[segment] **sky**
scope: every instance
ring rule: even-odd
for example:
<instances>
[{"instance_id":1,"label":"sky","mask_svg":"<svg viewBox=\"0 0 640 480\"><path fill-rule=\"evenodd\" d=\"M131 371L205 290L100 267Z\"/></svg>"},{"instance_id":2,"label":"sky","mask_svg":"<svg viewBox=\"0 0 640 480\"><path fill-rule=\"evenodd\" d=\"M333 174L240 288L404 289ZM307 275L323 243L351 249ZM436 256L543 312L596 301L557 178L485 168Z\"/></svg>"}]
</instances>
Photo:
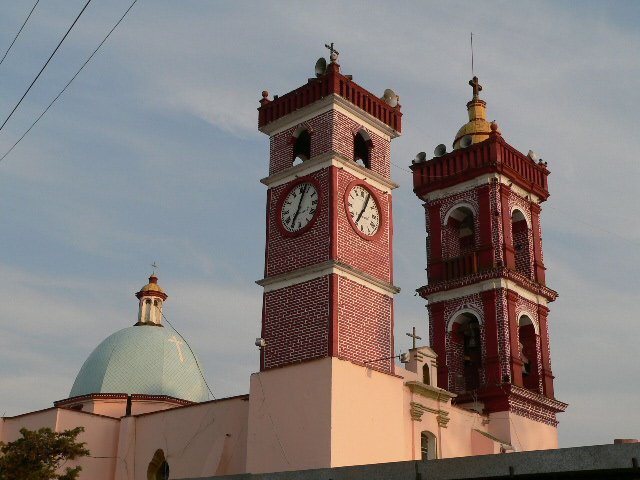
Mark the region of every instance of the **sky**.
<instances>
[{"instance_id":1,"label":"sky","mask_svg":"<svg viewBox=\"0 0 640 480\"><path fill-rule=\"evenodd\" d=\"M155 261L160 283L169 295L163 312L199 355L215 397L248 393L249 375L260 367L254 341L260 332L262 291L254 282L263 276L265 187L258 180L268 174L269 138L257 131L257 110L263 89L279 96L307 82L318 56L328 56L325 43L336 42L342 72L379 96L388 87L399 93L403 116L403 135L392 142L392 178L401 186L393 192L395 283L402 289L395 302L396 351L407 351L411 326L427 339L427 311L414 289L426 283L423 209L413 192L408 166L419 150L430 154L438 143L450 147L458 128L467 121L465 104L471 97L470 31L474 33L474 72L480 79L489 119L497 121L506 141L525 154L530 148L548 163L550 198L541 208L547 284L560 293L549 315L552 366L557 398L570 406L558 419L561 447L611 443L614 438L639 438L640 430L637 302L640 236L636 193L640 176L637 124L640 68L640 2L579 1L393 2L359 1L285 2L139 0L113 35L41 121L0 164L0 416L50 407L55 400L66 398L85 357L109 334L136 323L137 303L133 293L145 284ZM22 104L0 132L0 155L7 151L62 88L128 7L131 0L93 1ZM42 0L0 68L0 115L3 122L84 4L82 0ZM23 0L0 4L0 52L5 51L35 2Z\"/></svg>"}]
</instances>

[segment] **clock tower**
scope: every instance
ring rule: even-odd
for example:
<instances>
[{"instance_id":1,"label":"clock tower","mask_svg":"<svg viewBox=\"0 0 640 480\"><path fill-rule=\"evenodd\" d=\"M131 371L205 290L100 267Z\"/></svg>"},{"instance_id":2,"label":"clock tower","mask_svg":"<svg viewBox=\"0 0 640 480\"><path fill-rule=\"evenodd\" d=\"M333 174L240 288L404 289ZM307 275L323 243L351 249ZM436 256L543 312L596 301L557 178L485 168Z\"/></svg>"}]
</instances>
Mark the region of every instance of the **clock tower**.
<instances>
[{"instance_id":1,"label":"clock tower","mask_svg":"<svg viewBox=\"0 0 640 480\"><path fill-rule=\"evenodd\" d=\"M401 113L397 96L389 94L382 99L364 89L340 71L337 52L331 47L330 63L319 60L315 77L296 90L271 99L265 91L259 107L259 130L270 137L269 175L260 181L267 186L265 267L264 278L256 282L264 288L261 336L264 340L260 361L261 371L327 357L338 358L388 373L393 373L393 296L399 291L393 284L392 251L392 191L397 185L390 179L390 143L401 131Z\"/></svg>"}]
</instances>

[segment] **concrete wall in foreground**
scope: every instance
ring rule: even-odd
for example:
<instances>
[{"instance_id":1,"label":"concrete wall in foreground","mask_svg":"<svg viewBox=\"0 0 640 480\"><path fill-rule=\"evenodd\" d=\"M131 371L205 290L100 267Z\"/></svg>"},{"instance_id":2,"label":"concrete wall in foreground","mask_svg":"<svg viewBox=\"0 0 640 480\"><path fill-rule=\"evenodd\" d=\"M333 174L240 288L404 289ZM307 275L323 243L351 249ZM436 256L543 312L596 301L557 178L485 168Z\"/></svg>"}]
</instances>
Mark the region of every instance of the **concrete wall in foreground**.
<instances>
[{"instance_id":1,"label":"concrete wall in foreground","mask_svg":"<svg viewBox=\"0 0 640 480\"><path fill-rule=\"evenodd\" d=\"M516 478L534 475L538 478L606 479L617 480L627 478L640 478L640 443L581 447L565 449L458 458L420 462L416 461L327 469L219 477L214 480L417 480L456 480L490 478L495 479L506 478ZM213 480L212 477L178 479L181 480Z\"/></svg>"}]
</instances>

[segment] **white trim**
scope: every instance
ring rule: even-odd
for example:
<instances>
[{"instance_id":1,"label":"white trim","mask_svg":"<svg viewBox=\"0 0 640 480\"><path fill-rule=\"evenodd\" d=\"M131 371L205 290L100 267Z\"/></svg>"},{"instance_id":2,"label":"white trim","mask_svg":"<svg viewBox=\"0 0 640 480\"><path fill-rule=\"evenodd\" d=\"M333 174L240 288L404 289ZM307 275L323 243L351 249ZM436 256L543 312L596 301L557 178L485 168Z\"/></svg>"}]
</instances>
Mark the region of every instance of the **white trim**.
<instances>
[{"instance_id":1,"label":"white trim","mask_svg":"<svg viewBox=\"0 0 640 480\"><path fill-rule=\"evenodd\" d=\"M532 302L546 307L548 303L546 298L529 291L511 280L503 278L495 278L486 280L478 283L449 290L427 295L427 300L432 303L436 303L491 290L502 288L516 292L519 296Z\"/></svg>"},{"instance_id":2,"label":"white trim","mask_svg":"<svg viewBox=\"0 0 640 480\"><path fill-rule=\"evenodd\" d=\"M392 298L396 294L400 292L400 289L387 282L385 282L355 268L340 262L331 260L325 262L293 271L256 281L257 284L264 287L264 292L266 293L309 281L318 278L332 274L334 274L353 281L374 291Z\"/></svg>"},{"instance_id":3,"label":"white trim","mask_svg":"<svg viewBox=\"0 0 640 480\"><path fill-rule=\"evenodd\" d=\"M517 324L519 329L520 325L520 320L524 317L528 317L532 324L533 324L536 335L539 335L539 327L538 323L537 316L532 315L529 311L524 311L519 314L517 318Z\"/></svg>"},{"instance_id":4,"label":"white trim","mask_svg":"<svg viewBox=\"0 0 640 480\"><path fill-rule=\"evenodd\" d=\"M524 211L519 205L513 205L510 211L510 217L512 222L511 222L513 225L513 211L518 210L523 216L527 225L528 229L531 230L531 223L530 214L528 211Z\"/></svg>"},{"instance_id":5,"label":"white trim","mask_svg":"<svg viewBox=\"0 0 640 480\"><path fill-rule=\"evenodd\" d=\"M456 319L460 316L464 314L470 314L474 316L477 320L480 326L484 324L484 320L483 316L481 312L474 308L461 308L454 313L453 313L447 321L447 332L452 332L453 324L456 323Z\"/></svg>"},{"instance_id":6,"label":"white trim","mask_svg":"<svg viewBox=\"0 0 640 480\"><path fill-rule=\"evenodd\" d=\"M510 187L514 193L524 199L530 198L533 203L539 203L540 198L536 195L527 191L515 184L507 177L501 174L491 173L493 174L483 174L470 180L460 183L448 188L435 190L421 197L423 201L432 201L447 197L473 189L477 187L485 185L491 182L491 179L497 179L502 184Z\"/></svg>"},{"instance_id":7,"label":"white trim","mask_svg":"<svg viewBox=\"0 0 640 480\"><path fill-rule=\"evenodd\" d=\"M475 218L478 218L478 213L475 206L468 202L464 201L460 201L451 207L446 213L444 218L443 225L446 226L449 218L452 213L459 208L464 207L469 209L472 213Z\"/></svg>"},{"instance_id":8,"label":"white trim","mask_svg":"<svg viewBox=\"0 0 640 480\"><path fill-rule=\"evenodd\" d=\"M398 184L375 172L359 165L336 152L328 152L312 158L302 163L273 174L260 180L265 185L271 188L286 184L295 179L332 166L344 169L358 179L367 181L372 186L385 193L398 187Z\"/></svg>"},{"instance_id":9,"label":"white trim","mask_svg":"<svg viewBox=\"0 0 640 480\"><path fill-rule=\"evenodd\" d=\"M281 117L259 128L260 131L270 136L275 135L306 121L334 109L355 121L364 124L377 135L387 140L400 136L400 133L374 117L354 105L349 101L336 94L331 94L306 106Z\"/></svg>"}]
</instances>

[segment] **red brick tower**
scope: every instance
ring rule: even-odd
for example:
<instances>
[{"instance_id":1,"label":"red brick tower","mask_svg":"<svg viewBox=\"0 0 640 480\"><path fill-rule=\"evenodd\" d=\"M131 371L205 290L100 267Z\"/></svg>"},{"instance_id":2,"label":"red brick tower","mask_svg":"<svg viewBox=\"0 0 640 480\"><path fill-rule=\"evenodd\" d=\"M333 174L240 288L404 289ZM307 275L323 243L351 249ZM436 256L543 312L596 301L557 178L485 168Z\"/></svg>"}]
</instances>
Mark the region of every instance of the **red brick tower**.
<instances>
[{"instance_id":1,"label":"red brick tower","mask_svg":"<svg viewBox=\"0 0 640 480\"><path fill-rule=\"evenodd\" d=\"M336 52L332 49L331 62L325 68L320 60L318 75L297 89L270 101L265 91L259 109L259 130L270 136L269 176L261 181L267 186L265 273L258 284L264 287L262 333L266 345L261 351L261 371L323 357L338 357L391 373L393 368L393 295L399 291L393 284L391 190L397 186L390 180L390 141L401 133L401 113L396 97L386 100L380 99L354 82L351 77L341 74Z\"/></svg>"},{"instance_id":2,"label":"red brick tower","mask_svg":"<svg viewBox=\"0 0 640 480\"><path fill-rule=\"evenodd\" d=\"M473 99L468 103L469 121L455 136L453 151L412 165L414 192L424 202L427 229L428 285L417 290L428 302L431 347L438 353L438 385L458 394L457 404L472 404L488 413L508 412L552 426L557 424L556 413L564 411L567 405L554 399L547 323L549 310L547 304L556 299L557 293L546 286L540 222L541 203L549 197L547 182L549 171L541 160L536 162L535 154L523 155L504 141L495 122L490 124L485 118L486 103L478 97L481 87L475 77L470 83L473 88Z\"/></svg>"}]
</instances>

